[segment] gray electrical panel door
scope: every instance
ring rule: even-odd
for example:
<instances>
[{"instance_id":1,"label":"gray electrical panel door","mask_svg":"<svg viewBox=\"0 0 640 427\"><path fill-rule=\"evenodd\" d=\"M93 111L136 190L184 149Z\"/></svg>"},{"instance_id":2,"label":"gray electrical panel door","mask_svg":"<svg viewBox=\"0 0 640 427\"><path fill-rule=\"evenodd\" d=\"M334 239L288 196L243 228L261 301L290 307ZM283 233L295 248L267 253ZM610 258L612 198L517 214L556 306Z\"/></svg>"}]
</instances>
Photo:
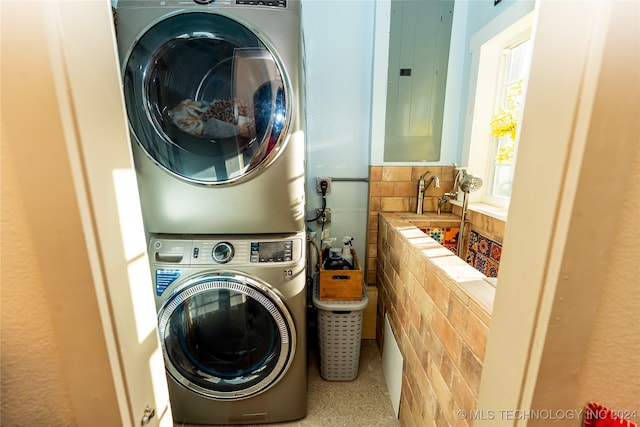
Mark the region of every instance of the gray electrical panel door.
<instances>
[{"instance_id":1,"label":"gray electrical panel door","mask_svg":"<svg viewBox=\"0 0 640 427\"><path fill-rule=\"evenodd\" d=\"M391 4L391 22L387 95L384 162L438 161L440 157L443 113L454 1L400 0L393 0Z\"/></svg>"}]
</instances>

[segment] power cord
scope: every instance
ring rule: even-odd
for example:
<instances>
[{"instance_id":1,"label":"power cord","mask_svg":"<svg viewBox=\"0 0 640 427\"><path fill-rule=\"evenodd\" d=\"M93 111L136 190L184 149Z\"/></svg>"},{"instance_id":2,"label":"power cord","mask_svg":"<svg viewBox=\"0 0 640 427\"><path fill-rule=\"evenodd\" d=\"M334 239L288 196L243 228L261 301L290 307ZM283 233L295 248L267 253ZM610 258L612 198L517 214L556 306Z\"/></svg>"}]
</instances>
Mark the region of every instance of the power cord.
<instances>
[{"instance_id":1,"label":"power cord","mask_svg":"<svg viewBox=\"0 0 640 427\"><path fill-rule=\"evenodd\" d=\"M320 183L320 188L322 196L322 205L318 215L314 218L307 220L307 222L314 222L318 220L319 219L324 217L327 203L326 197L328 188L328 184L325 180ZM324 220L322 223L322 231L324 231Z\"/></svg>"}]
</instances>

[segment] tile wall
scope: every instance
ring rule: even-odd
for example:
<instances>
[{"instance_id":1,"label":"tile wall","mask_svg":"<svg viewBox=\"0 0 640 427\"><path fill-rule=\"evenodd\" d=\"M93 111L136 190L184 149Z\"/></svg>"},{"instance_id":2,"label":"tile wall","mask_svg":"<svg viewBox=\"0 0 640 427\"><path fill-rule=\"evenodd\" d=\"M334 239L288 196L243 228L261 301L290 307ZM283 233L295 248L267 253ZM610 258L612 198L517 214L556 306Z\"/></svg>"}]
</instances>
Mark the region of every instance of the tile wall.
<instances>
[{"instance_id":1,"label":"tile wall","mask_svg":"<svg viewBox=\"0 0 640 427\"><path fill-rule=\"evenodd\" d=\"M437 210L438 200L444 193L452 190L456 173L453 167L443 166L370 166L369 171L368 239L366 261L366 284L376 284L378 212L416 212L419 178L424 172L431 171L427 178L433 174L439 177L441 187L436 189L432 183L426 190L423 205L423 212L433 212ZM442 212L452 212L452 204L447 204L443 206Z\"/></svg>"},{"instance_id":2,"label":"tile wall","mask_svg":"<svg viewBox=\"0 0 640 427\"><path fill-rule=\"evenodd\" d=\"M495 289L486 277L403 219L402 215L381 213L377 229L378 279L378 316L377 339L381 350L385 339L382 318L387 313L396 340L404 359L399 423L403 426L469 426L468 422L458 415L462 410L468 413L476 408L477 400Z\"/></svg>"},{"instance_id":3,"label":"tile wall","mask_svg":"<svg viewBox=\"0 0 640 427\"><path fill-rule=\"evenodd\" d=\"M438 198L453 188L455 171L452 167L372 166L369 171L369 203L367 232L366 283L378 287L376 338L381 350L384 340L384 313L388 315L397 342L404 358L400 420L402 426L467 426L471 424L455 416L458 410L475 410L495 289L492 281L393 212L415 213L417 206L418 178L428 170L440 178L440 188L429 187L425 193L424 212L436 212ZM505 222L477 212L468 212L470 222L461 245L468 248L470 234L482 236L498 245L502 244ZM461 208L447 203L442 210L460 216ZM458 225L444 221L441 226L454 228ZM461 257L466 260L467 252Z\"/></svg>"},{"instance_id":4,"label":"tile wall","mask_svg":"<svg viewBox=\"0 0 640 427\"><path fill-rule=\"evenodd\" d=\"M452 253L457 254L459 233L460 227L445 227L434 225L435 226L420 228L424 233L435 240L443 246L451 251Z\"/></svg>"},{"instance_id":5,"label":"tile wall","mask_svg":"<svg viewBox=\"0 0 640 427\"><path fill-rule=\"evenodd\" d=\"M477 268L483 268L480 266L476 267L475 263L476 259L474 256L480 250L481 258L490 256L485 249L478 247L478 239L484 239L490 246L492 243L495 248L500 247L500 254L502 251L502 243L504 240L504 234L505 222L479 212L473 211L468 211L467 216L469 223L462 242L463 246L467 251L462 254L461 258L465 260L471 265ZM460 217L463 209L459 206L454 206L452 212ZM496 275L500 260L494 257L493 262L497 262L496 269ZM476 239L469 239L475 234ZM491 274L486 275L490 277L497 277ZM494 248L494 255L496 254Z\"/></svg>"},{"instance_id":6,"label":"tile wall","mask_svg":"<svg viewBox=\"0 0 640 427\"><path fill-rule=\"evenodd\" d=\"M502 245L471 229L469 236L469 244L465 261L470 265L488 277L497 277L501 258L502 249Z\"/></svg>"},{"instance_id":7,"label":"tile wall","mask_svg":"<svg viewBox=\"0 0 640 427\"><path fill-rule=\"evenodd\" d=\"M440 188L436 189L431 184L425 193L423 205L425 212L435 212L437 208L438 198L453 189L455 176L455 168L446 166L369 166L369 199L366 255L365 259L366 283L371 286L376 285L378 224L378 213L383 212L416 212L417 206L418 180L425 171L430 171L440 178ZM503 241L505 222L478 212L470 211L467 216L470 222L462 242L464 249L469 247L469 232L474 232L500 245ZM461 216L461 207L448 204L443 206L442 212L449 212ZM469 254L465 252L461 257L466 260Z\"/></svg>"}]
</instances>

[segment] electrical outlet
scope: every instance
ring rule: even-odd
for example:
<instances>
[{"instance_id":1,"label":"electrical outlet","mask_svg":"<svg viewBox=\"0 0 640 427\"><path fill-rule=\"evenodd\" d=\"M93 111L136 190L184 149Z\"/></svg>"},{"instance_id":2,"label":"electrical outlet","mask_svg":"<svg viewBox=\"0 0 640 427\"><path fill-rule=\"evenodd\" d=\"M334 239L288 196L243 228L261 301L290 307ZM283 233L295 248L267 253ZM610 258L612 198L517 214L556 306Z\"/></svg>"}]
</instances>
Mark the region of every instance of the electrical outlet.
<instances>
[{"instance_id":1,"label":"electrical outlet","mask_svg":"<svg viewBox=\"0 0 640 427\"><path fill-rule=\"evenodd\" d=\"M331 191L331 178L325 177L319 177L317 178L316 179L316 188L318 193L323 193L323 186L327 186L324 192L327 193Z\"/></svg>"},{"instance_id":2,"label":"electrical outlet","mask_svg":"<svg viewBox=\"0 0 640 427\"><path fill-rule=\"evenodd\" d=\"M318 208L319 209L316 209L317 222L320 224L325 223L330 223L331 221L331 209L325 209L323 213L322 209Z\"/></svg>"}]
</instances>

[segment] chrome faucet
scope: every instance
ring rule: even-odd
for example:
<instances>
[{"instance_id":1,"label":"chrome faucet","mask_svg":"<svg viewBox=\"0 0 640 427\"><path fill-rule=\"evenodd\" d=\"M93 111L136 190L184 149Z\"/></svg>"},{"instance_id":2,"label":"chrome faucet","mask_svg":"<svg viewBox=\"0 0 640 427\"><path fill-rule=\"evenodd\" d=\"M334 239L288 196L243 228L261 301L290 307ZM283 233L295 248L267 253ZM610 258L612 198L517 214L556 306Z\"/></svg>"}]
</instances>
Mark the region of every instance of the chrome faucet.
<instances>
[{"instance_id":1,"label":"chrome faucet","mask_svg":"<svg viewBox=\"0 0 640 427\"><path fill-rule=\"evenodd\" d=\"M424 194L426 190L433 181L435 188L440 188L440 183L439 179L436 175L432 175L429 180L425 182L425 176L432 172L428 171L420 176L419 181L418 190L417 209L416 214L423 214L423 204Z\"/></svg>"},{"instance_id":2,"label":"chrome faucet","mask_svg":"<svg viewBox=\"0 0 640 427\"><path fill-rule=\"evenodd\" d=\"M455 192L448 192L444 193L444 195L439 198L438 201L437 214L440 215L441 213L442 206L449 202L449 199L453 199L457 197L457 192L453 191Z\"/></svg>"}]
</instances>

